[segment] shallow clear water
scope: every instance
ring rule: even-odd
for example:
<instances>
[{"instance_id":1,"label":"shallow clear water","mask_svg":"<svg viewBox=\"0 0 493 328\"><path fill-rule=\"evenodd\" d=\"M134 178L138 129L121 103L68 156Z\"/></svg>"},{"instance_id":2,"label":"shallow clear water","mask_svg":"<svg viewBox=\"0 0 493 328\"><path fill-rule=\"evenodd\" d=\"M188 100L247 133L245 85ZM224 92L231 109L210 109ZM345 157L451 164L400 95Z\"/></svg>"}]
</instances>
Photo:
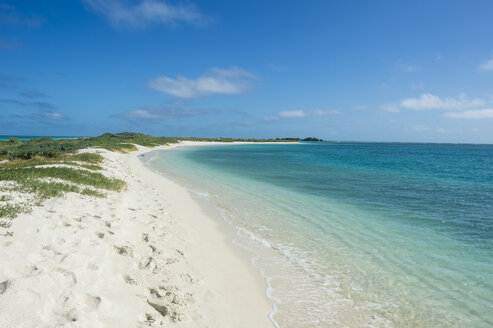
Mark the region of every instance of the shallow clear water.
<instances>
[{"instance_id":1,"label":"shallow clear water","mask_svg":"<svg viewBox=\"0 0 493 328\"><path fill-rule=\"evenodd\" d=\"M186 147L171 151L158 152L151 162L152 166L189 187L193 192L205 195L221 210L226 220L237 228L238 234L234 242L252 252L253 262L269 283L268 295L274 300L276 310L271 317L281 327L493 327L493 145L475 145L351 143L310 143L294 145L233 145Z\"/></svg>"}]
</instances>

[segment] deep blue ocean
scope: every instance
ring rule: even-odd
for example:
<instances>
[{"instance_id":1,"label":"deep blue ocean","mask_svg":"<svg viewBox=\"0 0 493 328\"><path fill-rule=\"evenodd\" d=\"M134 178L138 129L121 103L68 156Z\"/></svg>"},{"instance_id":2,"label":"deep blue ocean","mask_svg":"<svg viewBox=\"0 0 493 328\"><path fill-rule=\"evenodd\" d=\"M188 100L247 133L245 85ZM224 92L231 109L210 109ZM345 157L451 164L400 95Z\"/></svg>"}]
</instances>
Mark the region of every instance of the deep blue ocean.
<instances>
[{"instance_id":1,"label":"deep blue ocean","mask_svg":"<svg viewBox=\"0 0 493 328\"><path fill-rule=\"evenodd\" d=\"M250 251L253 264L265 278L268 284L267 294L273 301L275 310L270 316L279 327L493 327L493 145L416 144L386 143L303 143L295 144L190 146L160 152L151 160L150 165L187 187L191 192L206 198L221 210L224 219L235 227L237 232L234 243Z\"/></svg>"}]
</instances>

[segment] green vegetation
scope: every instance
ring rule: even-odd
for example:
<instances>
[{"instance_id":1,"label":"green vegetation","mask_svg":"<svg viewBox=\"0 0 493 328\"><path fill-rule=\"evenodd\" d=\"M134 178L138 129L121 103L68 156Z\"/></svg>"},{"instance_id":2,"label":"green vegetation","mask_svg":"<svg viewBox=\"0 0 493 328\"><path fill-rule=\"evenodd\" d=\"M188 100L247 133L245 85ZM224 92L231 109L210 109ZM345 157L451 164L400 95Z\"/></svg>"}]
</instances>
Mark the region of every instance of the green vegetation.
<instances>
[{"instance_id":1,"label":"green vegetation","mask_svg":"<svg viewBox=\"0 0 493 328\"><path fill-rule=\"evenodd\" d=\"M25 204L3 204L5 205L0 205L0 218L12 218L16 216L21 213L29 213L30 211L30 207ZM8 225L10 226L10 222L5 220L3 220L5 226Z\"/></svg>"},{"instance_id":2,"label":"green vegetation","mask_svg":"<svg viewBox=\"0 0 493 328\"><path fill-rule=\"evenodd\" d=\"M71 140L55 140L48 138L26 141L22 141L12 138L8 141L0 142L0 206L0 228L9 228L11 224L10 220L22 213L29 213L34 205L38 205L48 198L57 197L69 192L73 192L95 197L105 197L105 191L121 191L125 186L125 182L119 179L109 178L98 172L103 169L100 165L104 158L99 154L83 152L75 154L78 150L91 147L96 147L125 152L136 149L134 143L143 145L152 146L164 143L170 139L156 138L139 134L125 133L116 135L108 134L93 138L83 138ZM0 235L12 235L8 232ZM19 195L16 200L12 195Z\"/></svg>"},{"instance_id":3,"label":"green vegetation","mask_svg":"<svg viewBox=\"0 0 493 328\"><path fill-rule=\"evenodd\" d=\"M50 138L36 139L22 142L12 137L10 141L0 142L0 160L5 159L21 159L26 160L38 157L47 158L60 158L63 154L72 153L78 150L93 147L107 149L113 151L127 152L136 150L136 145L151 147L177 142L178 138L164 137L154 137L138 133L123 132L125 133L112 134L106 133L97 137L73 139L71 140L54 140ZM14 143L12 139L15 139Z\"/></svg>"},{"instance_id":4,"label":"green vegetation","mask_svg":"<svg viewBox=\"0 0 493 328\"><path fill-rule=\"evenodd\" d=\"M118 150L122 149L127 151L136 150L134 144L148 147L152 147L156 146L163 145L170 143L174 143L178 142L178 138L168 137L155 137L139 133L125 132L116 134L106 133L100 136L92 138L87 138L81 139L90 143L94 147L100 147L112 150Z\"/></svg>"}]
</instances>

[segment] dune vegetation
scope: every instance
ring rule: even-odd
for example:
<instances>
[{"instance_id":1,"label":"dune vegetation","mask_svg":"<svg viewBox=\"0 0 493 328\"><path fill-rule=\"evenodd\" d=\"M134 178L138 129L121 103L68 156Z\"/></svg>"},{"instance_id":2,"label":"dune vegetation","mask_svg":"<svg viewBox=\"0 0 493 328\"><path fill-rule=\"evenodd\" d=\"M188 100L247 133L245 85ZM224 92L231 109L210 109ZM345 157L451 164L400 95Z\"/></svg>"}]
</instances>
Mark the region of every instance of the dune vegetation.
<instances>
[{"instance_id":1,"label":"dune vegetation","mask_svg":"<svg viewBox=\"0 0 493 328\"><path fill-rule=\"evenodd\" d=\"M22 141L12 138L8 141L0 142L0 228L8 228L11 224L11 220L20 214L30 212L33 206L42 204L48 198L61 196L66 193L71 192L96 197L104 197L106 191L119 191L125 188L125 181L105 176L101 165L103 158L100 154L77 151L88 148L101 148L113 151L128 152L137 149L135 145L151 147L178 141L174 138L156 137L135 133L125 133L113 134L107 133L97 137L61 140L54 140L50 138L37 139Z\"/></svg>"}]
</instances>

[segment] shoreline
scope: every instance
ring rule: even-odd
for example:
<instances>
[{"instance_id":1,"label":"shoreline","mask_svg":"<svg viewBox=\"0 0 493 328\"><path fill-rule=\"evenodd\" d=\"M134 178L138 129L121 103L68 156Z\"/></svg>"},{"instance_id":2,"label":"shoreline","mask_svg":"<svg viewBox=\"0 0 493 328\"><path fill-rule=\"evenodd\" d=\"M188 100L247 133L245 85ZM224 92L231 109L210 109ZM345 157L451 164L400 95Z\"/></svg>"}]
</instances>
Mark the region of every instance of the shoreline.
<instances>
[{"instance_id":1,"label":"shoreline","mask_svg":"<svg viewBox=\"0 0 493 328\"><path fill-rule=\"evenodd\" d=\"M263 287L264 294L271 306L270 312L268 317L273 327L278 328L279 326L274 317L278 310L276 304L279 300L269 294L272 288L269 282L269 279L254 262L258 255L251 250L244 247L237 243L236 239L239 238L239 228L225 218L223 213L208 197L194 191L182 185L174 179L168 178L167 179L183 188L189 195L201 208L205 213L217 226L219 231L224 237L228 245L236 256L246 263L248 263L253 275L259 279L259 284ZM205 146L210 145L210 142L203 142L185 141L185 144L179 144L167 148L154 150L140 155L141 160L148 169L163 177L165 173L155 169L149 164L154 158L154 153L162 151L170 151L175 148L189 146ZM260 143L242 142L234 142L237 144L258 144ZM223 143L217 143L214 145L223 145ZM261 143L265 145L270 143Z\"/></svg>"},{"instance_id":2,"label":"shoreline","mask_svg":"<svg viewBox=\"0 0 493 328\"><path fill-rule=\"evenodd\" d=\"M275 327L269 318L273 305L266 295L266 285L253 266L242 257L218 222L208 215L186 189L146 166L139 157L152 151L170 149L180 145L151 148L139 147L138 151L127 154L115 153L98 149L84 150L99 153L105 157L103 164L105 175L121 178L127 182L128 191L109 192L107 198L95 198L74 194L46 201L43 206L34 208L32 213L19 215L12 223L13 237L0 239L0 326L23 326L38 327L57 324L68 327L156 327L163 324L178 327L210 326L215 327Z\"/></svg>"}]
</instances>

